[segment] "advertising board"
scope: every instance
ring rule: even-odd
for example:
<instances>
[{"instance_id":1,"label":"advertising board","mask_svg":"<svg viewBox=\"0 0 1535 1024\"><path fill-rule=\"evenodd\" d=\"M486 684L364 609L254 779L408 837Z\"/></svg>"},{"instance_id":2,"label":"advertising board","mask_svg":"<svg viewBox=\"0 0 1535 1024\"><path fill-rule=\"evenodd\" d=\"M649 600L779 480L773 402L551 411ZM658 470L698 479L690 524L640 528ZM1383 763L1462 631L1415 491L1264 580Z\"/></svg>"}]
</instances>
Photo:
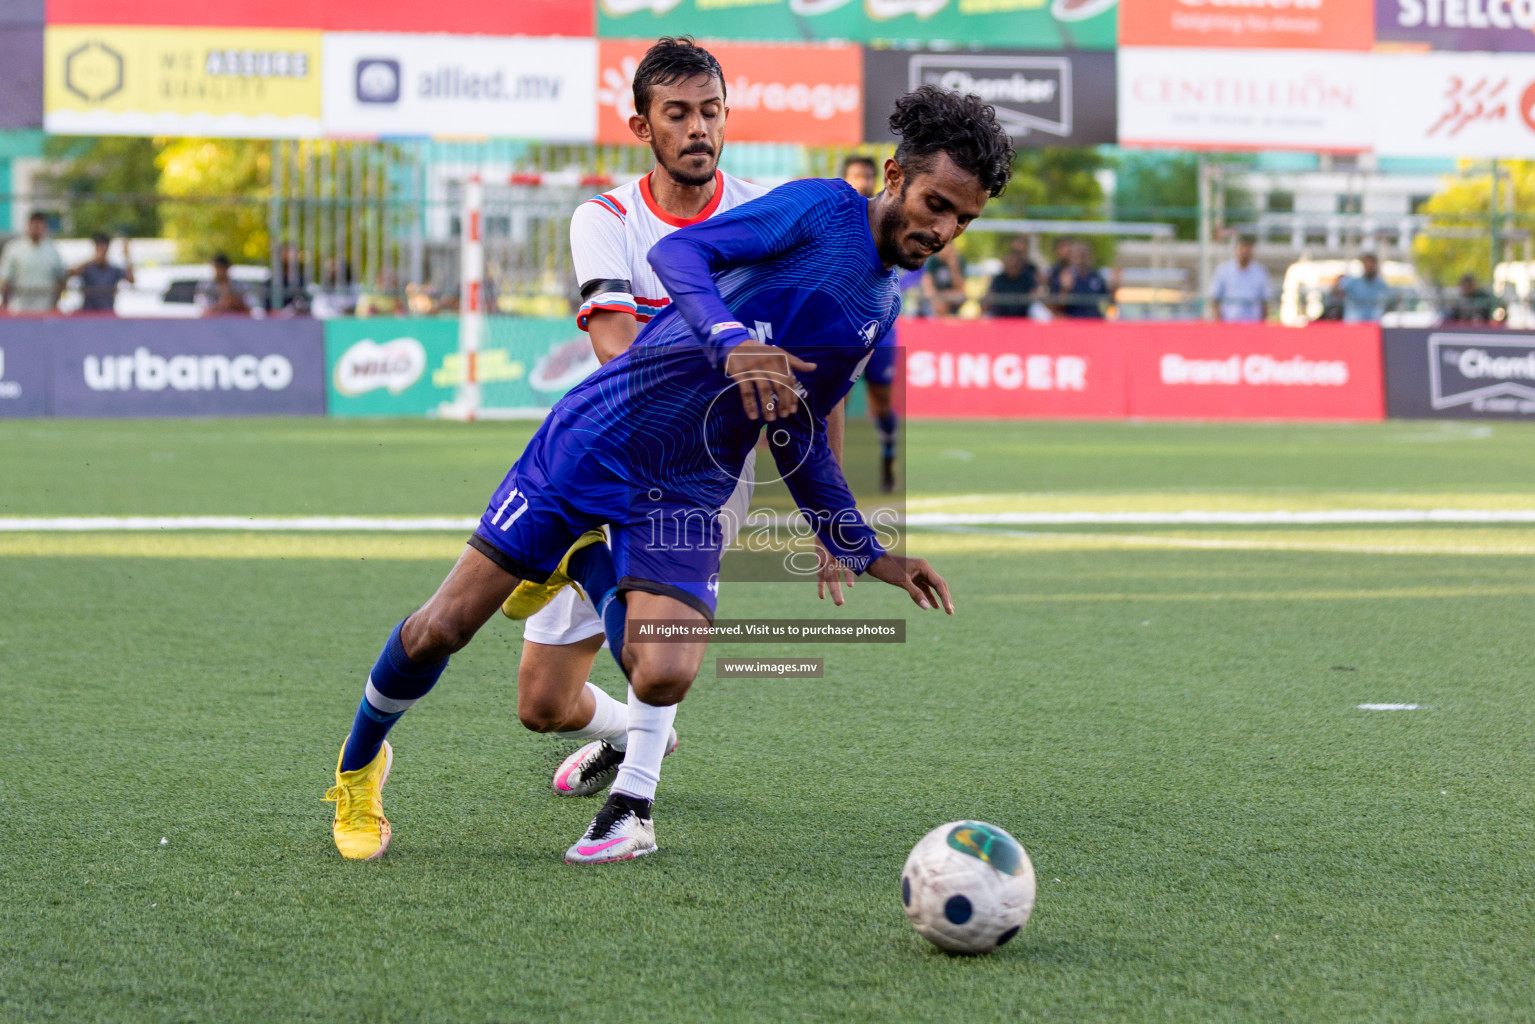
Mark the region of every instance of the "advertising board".
<instances>
[{"instance_id":1,"label":"advertising board","mask_svg":"<svg viewBox=\"0 0 1535 1024\"><path fill-rule=\"evenodd\" d=\"M598 34L603 37L651 38L688 33L702 39L771 40L790 41L821 40L936 42L1017 48L1111 50L1115 47L1117 0L745 0L597 0Z\"/></svg>"},{"instance_id":2,"label":"advertising board","mask_svg":"<svg viewBox=\"0 0 1535 1024\"><path fill-rule=\"evenodd\" d=\"M323 123L326 135L354 137L429 136L526 138L550 142L591 142L595 135L597 42L592 39L468 36L385 33L328 33L324 34Z\"/></svg>"},{"instance_id":3,"label":"advertising board","mask_svg":"<svg viewBox=\"0 0 1535 1024\"><path fill-rule=\"evenodd\" d=\"M1379 326L1372 324L1326 324L1297 329L1261 324L1139 323L1110 326L1125 342L1129 415L1150 418L1321 420L1379 420L1384 414Z\"/></svg>"},{"instance_id":4,"label":"advertising board","mask_svg":"<svg viewBox=\"0 0 1535 1024\"><path fill-rule=\"evenodd\" d=\"M933 84L955 91L974 93L994 106L1000 123L1009 130L1016 144L1027 146L1091 145L1117 142L1116 62L1113 54L1082 52L969 51L962 53L921 50L871 50L864 53L865 106L864 131L867 142L895 141L887 120L897 98L922 84Z\"/></svg>"},{"instance_id":5,"label":"advertising board","mask_svg":"<svg viewBox=\"0 0 1535 1024\"><path fill-rule=\"evenodd\" d=\"M1373 46L1374 0L1123 0L1120 11L1119 40L1121 45L1367 50Z\"/></svg>"},{"instance_id":6,"label":"advertising board","mask_svg":"<svg viewBox=\"0 0 1535 1024\"><path fill-rule=\"evenodd\" d=\"M1375 123L1374 55L1315 50L1236 51L1189 48L1125 47L1119 51L1119 133L1124 144L1200 148L1263 148L1357 152L1371 148Z\"/></svg>"},{"instance_id":7,"label":"advertising board","mask_svg":"<svg viewBox=\"0 0 1535 1024\"><path fill-rule=\"evenodd\" d=\"M0 129L41 127L43 118L43 26L10 25L0 22Z\"/></svg>"},{"instance_id":8,"label":"advertising board","mask_svg":"<svg viewBox=\"0 0 1535 1024\"><path fill-rule=\"evenodd\" d=\"M1052 324L1045 328L1025 320L960 321L912 318L900 321L899 341L904 350L906 411L912 417L953 418L1112 418L1126 415L1125 361L1120 336L1092 325Z\"/></svg>"},{"instance_id":9,"label":"advertising board","mask_svg":"<svg viewBox=\"0 0 1535 1024\"><path fill-rule=\"evenodd\" d=\"M1416 54L1376 54L1374 75L1377 92L1374 148L1380 153L1396 155L1433 155L1464 158L1535 157L1535 54L1449 53Z\"/></svg>"},{"instance_id":10,"label":"advertising board","mask_svg":"<svg viewBox=\"0 0 1535 1024\"><path fill-rule=\"evenodd\" d=\"M458 350L458 319L379 318L360 320L331 320L325 324L325 385L330 416L430 416L454 399L466 369ZM482 408L500 415L541 416L563 394L599 366L588 339L569 318L489 318L476 361Z\"/></svg>"},{"instance_id":11,"label":"advertising board","mask_svg":"<svg viewBox=\"0 0 1535 1024\"><path fill-rule=\"evenodd\" d=\"M320 33L316 31L121 27L117 26L50 26L45 32L45 129L55 134L160 135L271 138L316 136L320 132Z\"/></svg>"},{"instance_id":12,"label":"advertising board","mask_svg":"<svg viewBox=\"0 0 1535 1024\"><path fill-rule=\"evenodd\" d=\"M724 70L729 109L727 136L730 141L795 143L807 145L849 145L861 142L864 117L862 48L850 45L794 45L717 43L706 43ZM597 134L598 143L636 144L627 121L634 113L632 82L639 60L655 40L602 40L597 95L600 107Z\"/></svg>"},{"instance_id":13,"label":"advertising board","mask_svg":"<svg viewBox=\"0 0 1535 1024\"><path fill-rule=\"evenodd\" d=\"M323 340L320 323L310 320L256 320L237 318L162 321L142 320L78 320L59 318L35 323L51 352L51 413L59 416L100 417L175 416L320 415L324 413Z\"/></svg>"},{"instance_id":14,"label":"advertising board","mask_svg":"<svg viewBox=\"0 0 1535 1024\"><path fill-rule=\"evenodd\" d=\"M1376 0L1376 39L1381 43L1460 51L1535 51L1535 0Z\"/></svg>"},{"instance_id":15,"label":"advertising board","mask_svg":"<svg viewBox=\"0 0 1535 1024\"><path fill-rule=\"evenodd\" d=\"M1442 330L1420 329L1387 329L1383 332L1388 414L1394 418L1498 418L1535 420L1535 333L1493 329L1451 328Z\"/></svg>"},{"instance_id":16,"label":"advertising board","mask_svg":"<svg viewBox=\"0 0 1535 1024\"><path fill-rule=\"evenodd\" d=\"M29 329L26 320L11 322L0 341L0 417L35 417L47 414L47 386L50 369L47 345Z\"/></svg>"},{"instance_id":17,"label":"advertising board","mask_svg":"<svg viewBox=\"0 0 1535 1024\"><path fill-rule=\"evenodd\" d=\"M215 5L195 0L156 0L152 3L125 3L120 0L48 0L49 24L103 25L110 24L203 27L302 28L344 31L463 33L470 34L590 37L594 32L595 9L591 0L463 0L442 6L411 0L371 0L367 3L352 3L339 0L239 0Z\"/></svg>"}]
</instances>

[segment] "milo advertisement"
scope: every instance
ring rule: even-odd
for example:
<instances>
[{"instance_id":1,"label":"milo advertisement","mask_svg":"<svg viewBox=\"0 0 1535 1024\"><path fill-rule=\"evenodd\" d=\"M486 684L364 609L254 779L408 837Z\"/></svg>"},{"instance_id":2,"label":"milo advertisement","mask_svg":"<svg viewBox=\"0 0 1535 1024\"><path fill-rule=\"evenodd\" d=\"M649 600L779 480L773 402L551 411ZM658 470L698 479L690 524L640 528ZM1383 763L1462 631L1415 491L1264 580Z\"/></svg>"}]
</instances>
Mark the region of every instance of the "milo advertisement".
<instances>
[{"instance_id":1,"label":"milo advertisement","mask_svg":"<svg viewBox=\"0 0 1535 1024\"><path fill-rule=\"evenodd\" d=\"M701 39L804 41L833 39L864 42L933 43L1052 50L1086 49L1111 51L1116 45L1118 0L598 0L598 35L607 38L648 38L685 32Z\"/></svg>"},{"instance_id":2,"label":"milo advertisement","mask_svg":"<svg viewBox=\"0 0 1535 1024\"><path fill-rule=\"evenodd\" d=\"M457 318L407 319L330 320L325 326L328 410L332 416L431 416L453 401L467 370L459 349ZM568 389L596 369L598 364L589 341L571 319L515 318L488 318L476 364L481 393L481 408L505 415L542 416Z\"/></svg>"}]
</instances>

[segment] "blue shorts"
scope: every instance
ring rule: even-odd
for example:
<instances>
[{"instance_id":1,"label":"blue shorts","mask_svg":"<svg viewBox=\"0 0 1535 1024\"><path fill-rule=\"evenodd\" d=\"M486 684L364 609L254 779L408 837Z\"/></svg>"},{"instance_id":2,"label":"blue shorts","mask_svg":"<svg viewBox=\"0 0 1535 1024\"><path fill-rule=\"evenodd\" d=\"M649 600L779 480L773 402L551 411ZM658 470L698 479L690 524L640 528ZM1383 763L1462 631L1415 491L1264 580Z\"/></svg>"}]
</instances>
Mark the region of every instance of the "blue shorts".
<instances>
[{"instance_id":1,"label":"blue shorts","mask_svg":"<svg viewBox=\"0 0 1535 1024\"><path fill-rule=\"evenodd\" d=\"M864 378L870 385L889 385L894 383L898 350L894 345L879 345L872 350L864 371Z\"/></svg>"},{"instance_id":2,"label":"blue shorts","mask_svg":"<svg viewBox=\"0 0 1535 1024\"><path fill-rule=\"evenodd\" d=\"M555 428L547 418L492 496L469 543L510 574L537 582L546 581L572 543L583 533L606 524L610 529L620 592L635 590L674 597L712 620L716 608L722 539L718 510L701 508L694 502L654 489L638 493L593 455L577 432Z\"/></svg>"}]
</instances>

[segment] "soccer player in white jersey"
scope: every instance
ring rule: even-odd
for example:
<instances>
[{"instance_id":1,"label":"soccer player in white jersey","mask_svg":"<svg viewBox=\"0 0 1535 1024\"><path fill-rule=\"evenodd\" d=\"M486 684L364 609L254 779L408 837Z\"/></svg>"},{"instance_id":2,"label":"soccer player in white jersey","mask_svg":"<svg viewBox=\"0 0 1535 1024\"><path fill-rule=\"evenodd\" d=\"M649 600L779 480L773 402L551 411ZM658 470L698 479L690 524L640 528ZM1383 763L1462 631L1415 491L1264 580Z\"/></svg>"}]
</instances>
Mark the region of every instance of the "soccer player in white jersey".
<instances>
[{"instance_id":1,"label":"soccer player in white jersey","mask_svg":"<svg viewBox=\"0 0 1535 1024\"><path fill-rule=\"evenodd\" d=\"M653 150L656 166L649 174L582 203L573 214L570 231L573 262L583 300L577 324L589 334L599 360L605 363L629 347L641 326L671 302L645 256L657 241L680 227L696 223L763 194L766 190L718 170L728 109L722 68L711 54L688 38L660 38L637 66L633 82L635 113L628 122L635 136ZM603 623L589 600L577 588L567 586L548 604L527 618L518 677L518 714L528 729L588 741L558 767L551 784L558 795L593 795L610 785L623 759L628 719L627 707L587 680L594 660L603 645ZM749 462L722 522L740 524L751 499L752 466ZM517 619L538 604L538 586L526 583L507 601L506 614ZM726 546L735 538L727 527Z\"/></svg>"}]
</instances>

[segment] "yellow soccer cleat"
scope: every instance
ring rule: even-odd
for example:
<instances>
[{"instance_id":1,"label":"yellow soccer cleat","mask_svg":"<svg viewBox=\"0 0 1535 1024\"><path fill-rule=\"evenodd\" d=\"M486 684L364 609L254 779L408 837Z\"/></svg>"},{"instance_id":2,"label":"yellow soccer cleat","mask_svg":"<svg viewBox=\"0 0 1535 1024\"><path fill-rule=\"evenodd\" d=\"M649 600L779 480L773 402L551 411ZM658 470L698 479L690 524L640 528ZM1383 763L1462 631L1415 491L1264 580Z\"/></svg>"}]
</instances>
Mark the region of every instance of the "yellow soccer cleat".
<instances>
[{"instance_id":1,"label":"yellow soccer cleat","mask_svg":"<svg viewBox=\"0 0 1535 1024\"><path fill-rule=\"evenodd\" d=\"M381 793L392 766L392 749L387 740L372 762L360 769L348 772L341 772L339 755L335 783L323 799L336 804L333 833L336 845L343 858L365 860L381 858L387 848L391 837L391 827L383 812Z\"/></svg>"},{"instance_id":2,"label":"yellow soccer cleat","mask_svg":"<svg viewBox=\"0 0 1535 1024\"><path fill-rule=\"evenodd\" d=\"M601 529L593 529L580 536L567 551L546 582L541 584L525 580L520 582L502 606L503 614L514 620L525 620L549 604L566 585L572 586L585 597L585 593L567 574L571 557L578 551L594 543L605 542L606 538Z\"/></svg>"}]
</instances>

